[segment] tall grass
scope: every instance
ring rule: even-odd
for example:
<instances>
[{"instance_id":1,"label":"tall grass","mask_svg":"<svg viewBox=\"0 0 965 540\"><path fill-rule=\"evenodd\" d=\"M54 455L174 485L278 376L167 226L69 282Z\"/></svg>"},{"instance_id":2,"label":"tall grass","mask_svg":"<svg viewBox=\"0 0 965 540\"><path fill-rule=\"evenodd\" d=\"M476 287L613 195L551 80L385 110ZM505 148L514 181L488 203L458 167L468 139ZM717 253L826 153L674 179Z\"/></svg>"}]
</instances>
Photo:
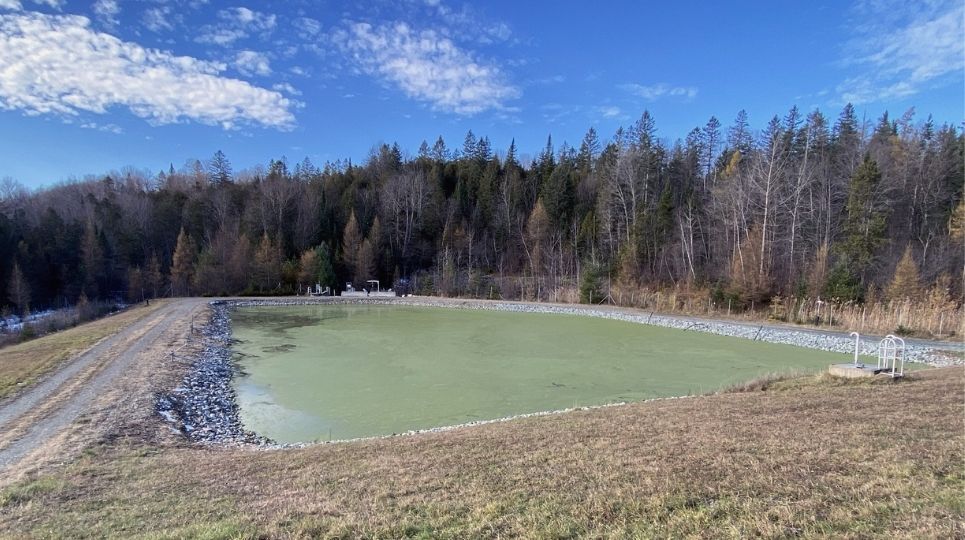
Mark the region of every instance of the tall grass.
<instances>
[{"instance_id":1,"label":"tall grass","mask_svg":"<svg viewBox=\"0 0 965 540\"><path fill-rule=\"evenodd\" d=\"M949 338L965 335L965 306L934 290L916 297L889 301L872 295L863 303L830 301L811 297L776 296L765 302L752 302L743 305L706 287L686 285L671 289L656 289L623 284L614 281L602 285L600 294L592 297L592 303L622 306L663 313L756 321L767 320L839 330L875 334L895 334L927 338ZM579 285L574 278L552 279L547 277L493 276L459 272L442 287L440 280L425 276L416 280L416 290L421 294L426 294L508 300L580 303Z\"/></svg>"}]
</instances>

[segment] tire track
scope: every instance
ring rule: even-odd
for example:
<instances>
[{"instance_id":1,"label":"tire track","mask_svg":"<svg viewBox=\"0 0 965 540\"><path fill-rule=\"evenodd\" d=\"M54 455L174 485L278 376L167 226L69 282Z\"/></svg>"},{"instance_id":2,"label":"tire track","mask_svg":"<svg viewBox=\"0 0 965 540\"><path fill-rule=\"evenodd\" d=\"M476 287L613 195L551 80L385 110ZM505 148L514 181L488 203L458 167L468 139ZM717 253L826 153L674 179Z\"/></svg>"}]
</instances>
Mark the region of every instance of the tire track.
<instances>
[{"instance_id":1,"label":"tire track","mask_svg":"<svg viewBox=\"0 0 965 540\"><path fill-rule=\"evenodd\" d=\"M47 414L33 422L22 435L0 450L0 470L14 466L34 450L38 449L73 423L80 415L89 410L94 401L107 389L109 384L130 367L142 351L157 341L172 324L183 320L197 306L197 301L180 300L162 309L158 315L136 322L94 346L41 383L0 408L0 432L9 430L18 420L41 407L49 400L57 398L59 393L70 391L70 384L78 376L99 362L103 364L89 380Z\"/></svg>"}]
</instances>

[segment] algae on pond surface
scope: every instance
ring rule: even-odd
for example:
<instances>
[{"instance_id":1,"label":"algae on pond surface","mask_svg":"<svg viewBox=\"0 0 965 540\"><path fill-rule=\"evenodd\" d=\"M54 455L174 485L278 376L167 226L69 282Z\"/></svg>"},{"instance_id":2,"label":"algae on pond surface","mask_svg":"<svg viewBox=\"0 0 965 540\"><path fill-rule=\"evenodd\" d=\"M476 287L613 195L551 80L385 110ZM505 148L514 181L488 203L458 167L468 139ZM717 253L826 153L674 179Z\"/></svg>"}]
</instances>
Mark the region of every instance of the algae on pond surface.
<instances>
[{"instance_id":1,"label":"algae on pond surface","mask_svg":"<svg viewBox=\"0 0 965 540\"><path fill-rule=\"evenodd\" d=\"M702 393L771 372L824 369L831 363L847 361L841 354L583 316L383 305L237 306L231 317L241 373L234 382L244 427L282 443L320 441L383 435L556 409Z\"/></svg>"}]
</instances>

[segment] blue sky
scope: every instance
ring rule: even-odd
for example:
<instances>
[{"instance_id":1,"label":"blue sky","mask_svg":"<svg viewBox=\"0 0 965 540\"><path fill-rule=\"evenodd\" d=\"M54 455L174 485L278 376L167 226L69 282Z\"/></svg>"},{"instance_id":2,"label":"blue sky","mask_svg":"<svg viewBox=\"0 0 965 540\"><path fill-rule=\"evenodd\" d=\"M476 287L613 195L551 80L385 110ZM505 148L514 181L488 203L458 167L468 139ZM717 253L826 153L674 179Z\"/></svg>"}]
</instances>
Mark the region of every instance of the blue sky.
<instances>
[{"instance_id":1,"label":"blue sky","mask_svg":"<svg viewBox=\"0 0 965 540\"><path fill-rule=\"evenodd\" d=\"M514 138L523 154L539 151L551 133L555 142L577 145L590 125L606 138L648 109L656 119L659 135L672 142L715 114L726 128L743 107L756 128L795 105L807 111L817 107L833 119L848 100L871 121L887 110L897 117L914 105L920 122L930 113L939 122L961 123L965 117L963 1L751 2L459 2L440 0L352 3L304 1L247 3L243 1L167 0L114 1L0 0L0 174L36 186L132 166L152 173L224 150L237 172L285 155L291 164L307 157L319 165L342 157L362 161L376 143L396 141L413 155L424 138L431 143L441 134L451 147L460 147L467 129L488 137L499 151Z\"/></svg>"}]
</instances>

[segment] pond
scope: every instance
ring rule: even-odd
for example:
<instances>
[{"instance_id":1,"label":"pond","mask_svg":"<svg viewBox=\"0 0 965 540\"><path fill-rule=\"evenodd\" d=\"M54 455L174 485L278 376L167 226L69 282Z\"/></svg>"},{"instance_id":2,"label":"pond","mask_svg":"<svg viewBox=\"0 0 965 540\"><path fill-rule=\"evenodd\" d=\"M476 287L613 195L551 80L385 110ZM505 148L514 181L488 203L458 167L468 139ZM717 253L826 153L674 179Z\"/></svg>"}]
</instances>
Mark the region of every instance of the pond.
<instances>
[{"instance_id":1,"label":"pond","mask_svg":"<svg viewBox=\"0 0 965 540\"><path fill-rule=\"evenodd\" d=\"M238 307L232 313L233 336L240 341L234 347L243 374L234 379L242 420L247 428L282 443L334 440L383 435L542 411L705 392L771 372L822 369L832 363L849 361L847 355L585 316L391 305L305 305Z\"/></svg>"}]
</instances>

